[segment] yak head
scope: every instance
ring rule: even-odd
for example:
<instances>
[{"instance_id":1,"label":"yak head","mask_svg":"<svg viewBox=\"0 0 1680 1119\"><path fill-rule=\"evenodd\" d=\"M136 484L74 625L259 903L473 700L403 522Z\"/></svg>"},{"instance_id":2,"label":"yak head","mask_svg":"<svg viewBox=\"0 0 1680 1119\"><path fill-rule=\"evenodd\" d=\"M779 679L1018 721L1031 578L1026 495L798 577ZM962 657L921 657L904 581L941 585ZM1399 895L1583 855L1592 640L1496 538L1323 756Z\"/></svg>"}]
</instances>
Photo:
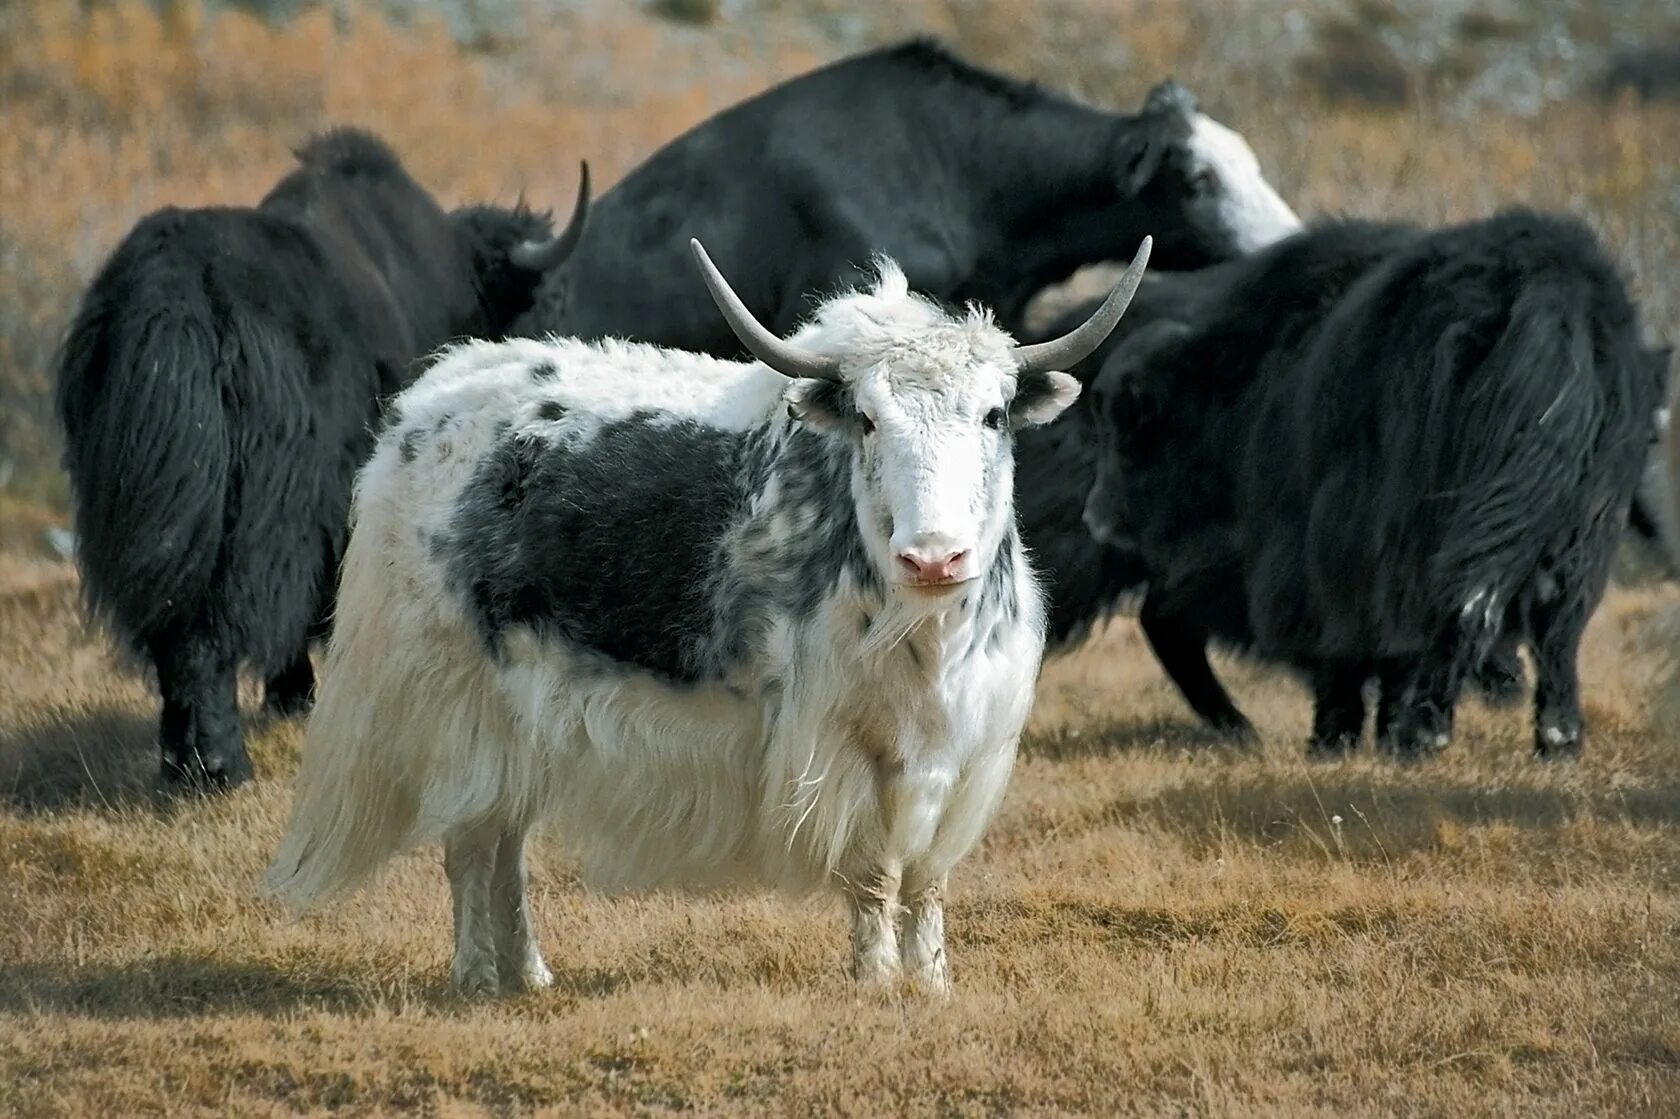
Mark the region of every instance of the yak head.
<instances>
[{"instance_id":1,"label":"yak head","mask_svg":"<svg viewBox=\"0 0 1680 1119\"><path fill-rule=\"evenodd\" d=\"M560 264L573 252L586 227L590 201L589 165L583 163L573 213L565 229L554 235L550 212L530 210L522 200L511 209L485 205L467 206L453 212L450 217L469 256L480 296L481 324L473 333L493 337L506 333L516 319L534 305L537 288L547 270Z\"/></svg>"},{"instance_id":2,"label":"yak head","mask_svg":"<svg viewBox=\"0 0 1680 1119\"><path fill-rule=\"evenodd\" d=\"M1147 238L1109 299L1082 325L1060 338L1035 345L1017 345L980 308L956 315L911 292L897 266L882 260L876 287L831 300L789 341L775 336L754 318L698 245L692 245L712 296L740 342L764 364L792 380L784 396L792 418L838 444L850 461L851 498L862 542L882 582L912 600L936 603L986 575L1013 525L1014 431L1054 420L1079 395L1080 383L1064 371L1094 350L1118 323L1144 271L1150 244Z\"/></svg>"},{"instance_id":3,"label":"yak head","mask_svg":"<svg viewBox=\"0 0 1680 1119\"><path fill-rule=\"evenodd\" d=\"M1265 177L1255 153L1240 134L1199 111L1194 95L1170 80L1153 88L1139 114L1127 119L1119 135L1117 159L1122 198L1148 212L1150 225L1161 232L1157 260L1167 269L1194 268L1251 253L1300 230L1302 222Z\"/></svg>"}]
</instances>

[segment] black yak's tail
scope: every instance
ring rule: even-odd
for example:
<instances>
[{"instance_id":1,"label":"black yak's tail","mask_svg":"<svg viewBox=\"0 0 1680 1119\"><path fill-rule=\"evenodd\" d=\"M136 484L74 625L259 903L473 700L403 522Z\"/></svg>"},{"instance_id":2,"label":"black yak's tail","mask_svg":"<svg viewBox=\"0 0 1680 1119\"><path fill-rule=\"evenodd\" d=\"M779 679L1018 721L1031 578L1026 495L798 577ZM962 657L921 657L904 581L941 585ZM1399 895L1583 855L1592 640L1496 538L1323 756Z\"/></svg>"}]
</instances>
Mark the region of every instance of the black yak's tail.
<instances>
[{"instance_id":1,"label":"black yak's tail","mask_svg":"<svg viewBox=\"0 0 1680 1119\"><path fill-rule=\"evenodd\" d=\"M213 323L168 291L115 291L136 279L105 274L94 285L72 325L61 352L57 401L66 437L66 463L75 495L78 553L89 607L121 636L140 648L195 606L210 583L218 560L232 455L231 438L216 375L218 340Z\"/></svg>"},{"instance_id":2,"label":"black yak's tail","mask_svg":"<svg viewBox=\"0 0 1680 1119\"><path fill-rule=\"evenodd\" d=\"M1642 392L1643 367L1636 337L1606 339L1592 317L1591 278L1565 272L1525 284L1513 302L1502 333L1475 368L1437 369L1438 384L1448 386L1455 405L1437 416L1444 424L1437 498L1446 508L1431 578L1438 608L1458 615L1466 657L1480 658L1496 637L1507 610L1544 561L1557 572L1608 561L1625 507L1636 486L1648 438L1653 393Z\"/></svg>"}]
</instances>

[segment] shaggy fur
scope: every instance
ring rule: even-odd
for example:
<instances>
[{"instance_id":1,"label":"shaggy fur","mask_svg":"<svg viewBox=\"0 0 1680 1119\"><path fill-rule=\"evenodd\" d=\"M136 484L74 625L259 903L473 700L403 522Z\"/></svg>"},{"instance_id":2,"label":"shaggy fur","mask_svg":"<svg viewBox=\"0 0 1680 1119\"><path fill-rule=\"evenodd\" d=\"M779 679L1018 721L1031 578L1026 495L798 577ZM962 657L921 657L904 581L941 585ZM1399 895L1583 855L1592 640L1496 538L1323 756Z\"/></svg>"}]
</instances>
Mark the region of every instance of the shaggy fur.
<instances>
[{"instance_id":1,"label":"shaggy fur","mask_svg":"<svg viewBox=\"0 0 1680 1119\"><path fill-rule=\"evenodd\" d=\"M1360 687L1372 676L1383 681L1378 735L1407 756L1445 744L1462 677L1505 634L1523 633L1536 653L1535 748L1541 755L1579 750L1582 735L1575 662L1581 631L1601 595L1615 541L1639 478L1662 392L1662 361L1642 348L1635 309L1591 234L1576 221L1519 212L1426 234L1342 222L1299 236L1244 264L1233 292L1186 323L1138 334L1115 354L1096 385L1105 446L1087 512L1093 526L1134 543L1151 569L1150 596L1169 596L1189 630L1233 640L1307 672L1319 693L1313 740L1319 749L1345 750L1358 739L1365 719ZM1385 238L1396 243L1373 263L1370 248Z\"/></svg>"},{"instance_id":2,"label":"shaggy fur","mask_svg":"<svg viewBox=\"0 0 1680 1119\"><path fill-rule=\"evenodd\" d=\"M886 253L901 265L915 290L958 305L971 299L993 309L1001 323L1015 331L1031 296L1090 262L1127 257L1144 235L1154 236L1151 268L1189 268L1238 255L1299 229L1297 217L1269 185L1247 143L1197 110L1194 98L1170 82L1156 88L1134 116L1108 113L967 64L932 42L919 40L860 54L788 81L707 120L652 155L601 198L575 255L545 278L536 307L517 327L530 336L625 337L730 358L742 352L689 267L688 238L697 236L708 246L750 310L779 335L791 330L818 297L857 281L873 253Z\"/></svg>"},{"instance_id":3,"label":"shaggy fur","mask_svg":"<svg viewBox=\"0 0 1680 1119\"><path fill-rule=\"evenodd\" d=\"M512 277L505 256L511 245L548 230L547 216L480 208L449 216L437 207L378 139L352 129L319 136L298 153L299 165L255 208L164 209L143 219L116 249L87 292L60 356L57 403L75 497L80 559L89 606L131 649L155 663L163 699L161 738L164 777L172 783L234 785L249 776L236 701L236 672L245 664L266 675L270 706L288 712L307 707L314 682L307 647L328 616L355 469L371 448L381 398L407 385L413 359L457 334L501 331L530 304L536 274Z\"/></svg>"},{"instance_id":4,"label":"shaggy fur","mask_svg":"<svg viewBox=\"0 0 1680 1119\"><path fill-rule=\"evenodd\" d=\"M442 841L456 905L455 983L473 992L546 983L524 899L523 843L534 822L549 817L586 857L591 879L612 888L767 883L798 892L837 888L854 906L854 968L862 980L888 980L904 970L936 990L947 986L941 905L947 872L978 839L1004 791L1044 647L1040 595L1014 529L1011 427L1052 419L1078 387L1061 374L1016 377L1005 335L979 314L956 319L908 293L903 275L887 265L877 287L826 303L796 341L842 361L843 382L789 381L765 368L624 343L517 342L456 348L401 398L402 420L383 436L361 480L325 687L311 727L291 827L268 875L272 887L298 905L356 885L403 848ZM936 592L910 587L895 554L902 536L935 529L967 549L966 582Z\"/></svg>"}]
</instances>

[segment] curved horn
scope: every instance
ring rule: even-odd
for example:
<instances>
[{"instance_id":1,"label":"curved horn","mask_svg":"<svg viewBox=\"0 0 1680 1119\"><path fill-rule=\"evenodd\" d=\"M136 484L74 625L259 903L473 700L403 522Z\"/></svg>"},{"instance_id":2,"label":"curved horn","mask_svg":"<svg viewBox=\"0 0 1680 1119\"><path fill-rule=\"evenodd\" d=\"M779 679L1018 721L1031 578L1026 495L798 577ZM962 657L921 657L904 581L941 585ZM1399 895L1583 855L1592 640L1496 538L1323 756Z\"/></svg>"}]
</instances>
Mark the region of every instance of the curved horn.
<instances>
[{"instance_id":1,"label":"curved horn","mask_svg":"<svg viewBox=\"0 0 1680 1119\"><path fill-rule=\"evenodd\" d=\"M699 241L691 238L691 248L712 298L736 337L759 361L789 378L805 378L839 381L838 364L832 360L806 351L778 337L761 324L746 307L713 263Z\"/></svg>"},{"instance_id":2,"label":"curved horn","mask_svg":"<svg viewBox=\"0 0 1680 1119\"><path fill-rule=\"evenodd\" d=\"M1145 236L1132 262L1105 301L1083 324L1059 338L1036 344L1016 346L1012 352L1022 372L1058 370L1066 371L1091 354L1103 343L1119 322L1140 284L1152 247L1152 237Z\"/></svg>"},{"instance_id":3,"label":"curved horn","mask_svg":"<svg viewBox=\"0 0 1680 1119\"><path fill-rule=\"evenodd\" d=\"M572 216L567 226L559 235L543 241L528 240L514 247L510 252L510 260L517 266L530 271L547 271L562 263L570 256L582 234L587 221L590 199L590 175L587 161L580 161L580 182Z\"/></svg>"}]
</instances>

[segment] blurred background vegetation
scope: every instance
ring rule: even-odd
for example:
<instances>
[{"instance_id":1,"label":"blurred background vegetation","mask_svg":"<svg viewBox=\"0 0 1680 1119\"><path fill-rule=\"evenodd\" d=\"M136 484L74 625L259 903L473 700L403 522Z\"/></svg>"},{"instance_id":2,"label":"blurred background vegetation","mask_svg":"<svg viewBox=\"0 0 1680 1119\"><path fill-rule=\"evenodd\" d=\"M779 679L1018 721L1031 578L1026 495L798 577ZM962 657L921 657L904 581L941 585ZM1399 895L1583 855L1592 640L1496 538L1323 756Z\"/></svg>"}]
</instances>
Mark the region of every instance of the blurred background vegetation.
<instances>
[{"instance_id":1,"label":"blurred background vegetation","mask_svg":"<svg viewBox=\"0 0 1680 1119\"><path fill-rule=\"evenodd\" d=\"M600 189L684 128L771 83L852 51L923 31L941 36L968 58L1108 106L1131 109L1157 80L1172 74L1196 90L1206 109L1249 136L1274 181L1305 217L1342 213L1444 222L1522 202L1583 214L1604 235L1627 269L1657 340L1680 341L1674 282L1680 263L1680 2L1654 0L904 0L7 0L0 4L0 491L7 510L67 501L50 407L51 357L81 291L115 244L140 216L163 205L252 204L289 168L291 148L326 124L357 123L384 133L420 180L447 204L525 197L539 206L567 206L580 157L590 159Z\"/></svg>"}]
</instances>

